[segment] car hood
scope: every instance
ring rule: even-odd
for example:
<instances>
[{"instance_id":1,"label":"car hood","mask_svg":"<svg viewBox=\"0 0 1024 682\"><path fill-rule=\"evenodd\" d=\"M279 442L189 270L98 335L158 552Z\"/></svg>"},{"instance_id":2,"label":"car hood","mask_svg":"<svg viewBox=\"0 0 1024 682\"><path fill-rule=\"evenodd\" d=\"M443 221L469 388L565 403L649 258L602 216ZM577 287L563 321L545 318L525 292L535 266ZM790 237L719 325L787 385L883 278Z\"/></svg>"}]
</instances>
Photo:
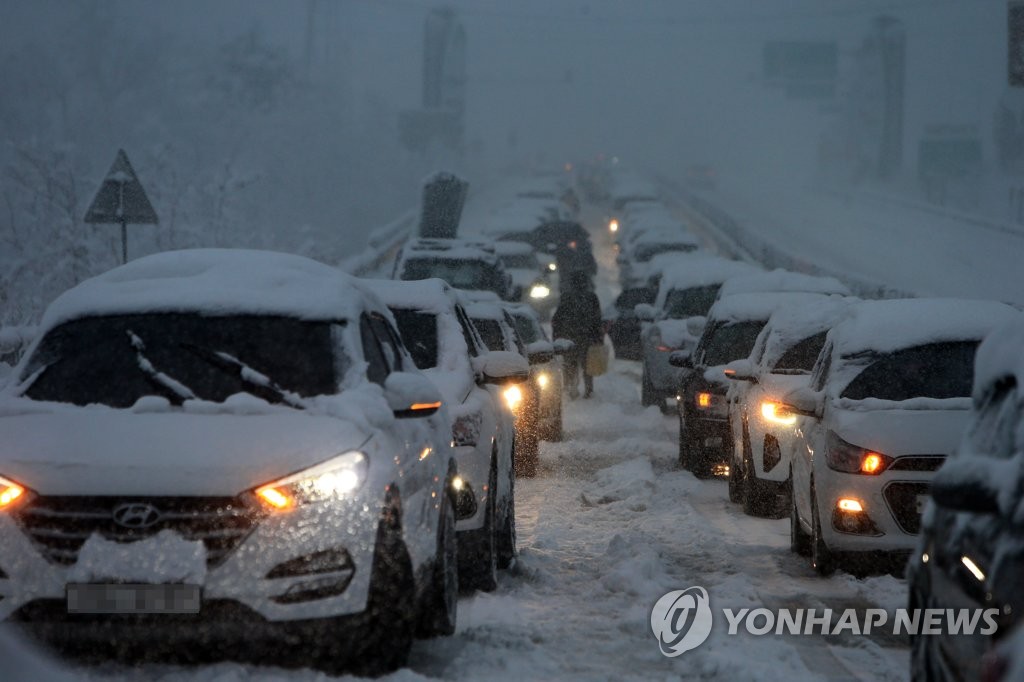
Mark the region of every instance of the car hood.
<instances>
[{"instance_id":1,"label":"car hood","mask_svg":"<svg viewBox=\"0 0 1024 682\"><path fill-rule=\"evenodd\" d=\"M832 430L842 439L853 445L896 457L904 455L949 455L955 450L970 419L970 412L966 409L934 409L930 410L912 409L859 410L835 409L830 418Z\"/></svg>"},{"instance_id":2,"label":"car hood","mask_svg":"<svg viewBox=\"0 0 1024 682\"><path fill-rule=\"evenodd\" d=\"M103 408L77 408L53 412L0 417L0 473L43 495L231 496L326 460L349 449L358 448L368 440L370 429L347 420L290 410L256 415L166 413L146 414Z\"/></svg>"}]
</instances>

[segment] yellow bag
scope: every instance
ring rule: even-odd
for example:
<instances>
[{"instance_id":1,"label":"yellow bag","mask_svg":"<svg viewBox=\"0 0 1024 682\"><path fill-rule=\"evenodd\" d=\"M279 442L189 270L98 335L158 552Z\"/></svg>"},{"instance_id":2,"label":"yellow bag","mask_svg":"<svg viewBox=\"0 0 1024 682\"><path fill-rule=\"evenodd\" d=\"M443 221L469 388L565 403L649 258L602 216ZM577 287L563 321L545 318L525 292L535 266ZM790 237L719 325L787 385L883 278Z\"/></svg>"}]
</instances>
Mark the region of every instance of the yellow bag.
<instances>
[{"instance_id":1,"label":"yellow bag","mask_svg":"<svg viewBox=\"0 0 1024 682\"><path fill-rule=\"evenodd\" d=\"M588 347L586 358L586 373L591 376L600 376L605 374L608 369L608 355L605 347L602 343L601 345L592 345Z\"/></svg>"}]
</instances>

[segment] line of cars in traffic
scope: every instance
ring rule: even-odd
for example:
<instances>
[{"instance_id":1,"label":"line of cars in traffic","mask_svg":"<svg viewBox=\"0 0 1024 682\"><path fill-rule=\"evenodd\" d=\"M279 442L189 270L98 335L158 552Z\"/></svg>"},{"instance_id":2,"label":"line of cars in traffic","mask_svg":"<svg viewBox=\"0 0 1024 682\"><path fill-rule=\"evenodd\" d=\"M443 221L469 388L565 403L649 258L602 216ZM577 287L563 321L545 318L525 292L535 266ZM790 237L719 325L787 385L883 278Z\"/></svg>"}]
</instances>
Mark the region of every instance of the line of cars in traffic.
<instances>
[{"instance_id":1,"label":"line of cars in traffic","mask_svg":"<svg viewBox=\"0 0 1024 682\"><path fill-rule=\"evenodd\" d=\"M515 479L536 474L539 440L562 438L560 358L572 344L549 339L540 320L552 304L535 290L550 285L559 265L580 263L565 251L590 253L585 231L560 211L541 213L526 240L411 239L401 251L391 280L362 280L300 256L241 250L187 250L144 257L81 283L48 307L36 338L7 377L0 396L0 543L0 619L18 623L39 639L77 656L112 653L138 660L231 658L275 665L315 666L331 672L379 673L403 666L413 639L454 633L460 589L493 590L516 555ZM523 201L545 205L549 198L532 189Z\"/></svg>"},{"instance_id":2,"label":"line of cars in traffic","mask_svg":"<svg viewBox=\"0 0 1024 682\"><path fill-rule=\"evenodd\" d=\"M1019 388L1024 363L1024 314L999 302L941 298L861 300L835 279L756 267L699 252L668 254L650 266L625 268L620 297L607 317L617 356L642 362L641 402L672 411L665 398L674 394L679 422L680 464L699 477L727 476L729 498L750 515L789 518L791 551L807 557L815 570L826 575L839 568L861 573L885 569L908 572L911 609L998 608L1001 637L1017 628L1024 565L1024 400ZM1000 679L1021 662L1015 634L994 648L992 636L948 633L912 636L912 674L915 680ZM619 206L613 229L622 246L635 221L619 215L635 215L629 199ZM641 199L646 214L665 210L652 208L649 191Z\"/></svg>"}]
</instances>

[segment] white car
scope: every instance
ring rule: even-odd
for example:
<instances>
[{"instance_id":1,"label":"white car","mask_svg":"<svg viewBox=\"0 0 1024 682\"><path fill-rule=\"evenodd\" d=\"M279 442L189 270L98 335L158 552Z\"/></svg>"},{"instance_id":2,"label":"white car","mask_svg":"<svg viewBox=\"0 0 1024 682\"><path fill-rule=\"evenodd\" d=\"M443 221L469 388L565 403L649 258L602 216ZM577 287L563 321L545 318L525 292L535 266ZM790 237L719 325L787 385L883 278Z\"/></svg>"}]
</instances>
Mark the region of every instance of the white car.
<instances>
[{"instance_id":1,"label":"white car","mask_svg":"<svg viewBox=\"0 0 1024 682\"><path fill-rule=\"evenodd\" d=\"M0 618L19 622L42 638L61 644L126 645L143 640L148 654L195 652L283 664L380 671L404 664L415 625L425 634L451 633L455 625L457 588L454 490L458 487L446 411L436 388L416 369L398 337L390 313L365 284L321 263L296 256L255 251L195 250L146 256L82 283L59 297L47 310L35 340L0 399L0 561Z\"/></svg>"},{"instance_id":2,"label":"white car","mask_svg":"<svg viewBox=\"0 0 1024 682\"><path fill-rule=\"evenodd\" d=\"M778 414L779 400L793 389L807 385L815 362L824 344L827 331L840 320L847 309L856 299L834 296L816 301L784 306L773 313L756 340L749 358L734 361L726 365L724 373L735 382L730 385L726 399L734 446L729 471L729 496L731 501L742 503L745 514L757 516L768 516L789 508L788 496L792 429L796 416Z\"/></svg>"},{"instance_id":3,"label":"white car","mask_svg":"<svg viewBox=\"0 0 1024 682\"><path fill-rule=\"evenodd\" d=\"M852 306L847 317L830 330L807 387L795 389L780 401L779 414L797 414L792 462L791 540L794 551L810 554L814 568L824 574L838 567L859 567L876 552L907 554L914 548L933 473L957 446L968 421L975 349L982 338L994 328L1015 318L1021 313L997 302L954 299L900 299L862 302Z\"/></svg>"},{"instance_id":4,"label":"white car","mask_svg":"<svg viewBox=\"0 0 1024 682\"><path fill-rule=\"evenodd\" d=\"M529 367L525 359L513 353L488 350L462 305L459 293L441 280L434 279L415 282L374 281L374 289L394 313L400 331L417 365L438 387L452 417L452 434L460 476L475 494L480 503L475 514L458 522L460 580L464 585L486 591L494 590L497 585L497 569L509 567L516 551L514 488L514 417L502 394L506 384L523 382L529 377Z\"/></svg>"},{"instance_id":5,"label":"white car","mask_svg":"<svg viewBox=\"0 0 1024 682\"><path fill-rule=\"evenodd\" d=\"M834 277L811 275L778 268L770 271L759 272L743 276L733 277L720 288L716 298L720 299L735 294L775 292L796 292L851 296L852 292L847 286Z\"/></svg>"}]
</instances>

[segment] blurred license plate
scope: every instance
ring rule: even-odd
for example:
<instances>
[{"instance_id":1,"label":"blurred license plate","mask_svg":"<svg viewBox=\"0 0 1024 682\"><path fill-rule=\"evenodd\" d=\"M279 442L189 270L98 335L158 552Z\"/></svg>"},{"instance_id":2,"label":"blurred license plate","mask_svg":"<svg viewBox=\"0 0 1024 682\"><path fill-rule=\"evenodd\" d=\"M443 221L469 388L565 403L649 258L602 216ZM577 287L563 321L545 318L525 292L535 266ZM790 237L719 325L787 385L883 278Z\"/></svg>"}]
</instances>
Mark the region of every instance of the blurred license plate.
<instances>
[{"instance_id":1,"label":"blurred license plate","mask_svg":"<svg viewBox=\"0 0 1024 682\"><path fill-rule=\"evenodd\" d=\"M917 495L916 500L916 511L919 516L923 513L926 504L930 497L930 495Z\"/></svg>"},{"instance_id":2,"label":"blurred license plate","mask_svg":"<svg viewBox=\"0 0 1024 682\"><path fill-rule=\"evenodd\" d=\"M67 589L67 613L94 614L179 614L196 613L200 612L201 590L199 585L171 584L68 584Z\"/></svg>"}]
</instances>

